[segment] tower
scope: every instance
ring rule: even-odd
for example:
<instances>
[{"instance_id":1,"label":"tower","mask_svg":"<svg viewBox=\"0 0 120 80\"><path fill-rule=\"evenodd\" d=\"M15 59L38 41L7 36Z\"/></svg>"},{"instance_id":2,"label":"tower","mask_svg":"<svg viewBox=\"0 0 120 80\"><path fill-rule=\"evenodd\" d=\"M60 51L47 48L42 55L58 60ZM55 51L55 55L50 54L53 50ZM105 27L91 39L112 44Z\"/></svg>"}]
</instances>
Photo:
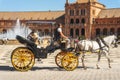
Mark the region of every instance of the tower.
<instances>
[{"instance_id":1,"label":"tower","mask_svg":"<svg viewBox=\"0 0 120 80\"><path fill-rule=\"evenodd\" d=\"M96 18L100 11L105 8L105 6L97 1L98 0L76 0L76 2L74 3L68 3L68 0L66 0L65 11L65 20L66 34L69 36L76 37L81 36L85 36L85 38L90 39L92 36L92 26L94 18Z\"/></svg>"},{"instance_id":2,"label":"tower","mask_svg":"<svg viewBox=\"0 0 120 80\"><path fill-rule=\"evenodd\" d=\"M70 1L66 0L66 4L70 3L68 2Z\"/></svg>"}]
</instances>

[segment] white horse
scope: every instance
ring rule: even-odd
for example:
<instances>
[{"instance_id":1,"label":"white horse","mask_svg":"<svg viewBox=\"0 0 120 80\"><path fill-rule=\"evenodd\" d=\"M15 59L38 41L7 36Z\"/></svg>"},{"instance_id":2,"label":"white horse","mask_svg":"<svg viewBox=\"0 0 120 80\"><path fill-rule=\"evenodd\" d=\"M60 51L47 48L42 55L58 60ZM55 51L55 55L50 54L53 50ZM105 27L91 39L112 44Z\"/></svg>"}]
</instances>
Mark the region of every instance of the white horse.
<instances>
[{"instance_id":1,"label":"white horse","mask_svg":"<svg viewBox=\"0 0 120 80\"><path fill-rule=\"evenodd\" d=\"M105 55L108 61L109 68L111 68L109 54L109 49L112 44L114 44L117 48L116 44L117 40L116 42L117 37L114 35L110 35L112 36L108 36L102 39L103 38L97 38L96 41L88 40L82 40L78 42L77 43L76 50L79 51L77 52L82 51L82 55L81 53L82 57L81 59L82 61L82 65L85 70L86 68L84 62L84 57L86 52L89 51L93 53L98 53L98 61L96 65L98 70L100 68L99 65L100 60L102 52L104 55Z\"/></svg>"}]
</instances>

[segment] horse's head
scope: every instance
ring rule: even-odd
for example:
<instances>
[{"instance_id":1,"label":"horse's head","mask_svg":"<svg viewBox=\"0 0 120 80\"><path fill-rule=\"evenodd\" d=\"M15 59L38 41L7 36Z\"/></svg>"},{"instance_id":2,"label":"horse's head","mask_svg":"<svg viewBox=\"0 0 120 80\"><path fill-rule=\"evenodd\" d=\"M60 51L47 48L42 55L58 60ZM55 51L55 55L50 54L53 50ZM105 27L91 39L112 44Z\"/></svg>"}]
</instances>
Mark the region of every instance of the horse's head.
<instances>
[{"instance_id":1,"label":"horse's head","mask_svg":"<svg viewBox=\"0 0 120 80\"><path fill-rule=\"evenodd\" d=\"M114 47L118 47L118 37L116 35L112 35L113 40L112 43L114 46Z\"/></svg>"},{"instance_id":2,"label":"horse's head","mask_svg":"<svg viewBox=\"0 0 120 80\"><path fill-rule=\"evenodd\" d=\"M106 44L110 47L110 46L117 47L119 46L117 45L118 43L117 44L118 39L116 35L109 35L111 36L104 37L104 40Z\"/></svg>"}]
</instances>

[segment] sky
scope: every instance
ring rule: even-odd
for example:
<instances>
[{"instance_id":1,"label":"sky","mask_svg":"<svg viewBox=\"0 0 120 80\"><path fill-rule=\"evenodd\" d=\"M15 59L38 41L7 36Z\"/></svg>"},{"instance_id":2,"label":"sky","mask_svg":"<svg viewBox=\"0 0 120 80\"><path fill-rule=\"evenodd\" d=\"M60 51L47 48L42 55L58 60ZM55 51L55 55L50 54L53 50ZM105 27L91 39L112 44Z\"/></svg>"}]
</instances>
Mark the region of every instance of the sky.
<instances>
[{"instance_id":1,"label":"sky","mask_svg":"<svg viewBox=\"0 0 120 80\"><path fill-rule=\"evenodd\" d=\"M60 10L64 10L64 8L66 0L0 0L0 11L47 11L51 10L52 11ZM120 0L98 0L98 1L106 6L106 8L120 8ZM72 3L76 1L77 0L69 0L70 3Z\"/></svg>"}]
</instances>

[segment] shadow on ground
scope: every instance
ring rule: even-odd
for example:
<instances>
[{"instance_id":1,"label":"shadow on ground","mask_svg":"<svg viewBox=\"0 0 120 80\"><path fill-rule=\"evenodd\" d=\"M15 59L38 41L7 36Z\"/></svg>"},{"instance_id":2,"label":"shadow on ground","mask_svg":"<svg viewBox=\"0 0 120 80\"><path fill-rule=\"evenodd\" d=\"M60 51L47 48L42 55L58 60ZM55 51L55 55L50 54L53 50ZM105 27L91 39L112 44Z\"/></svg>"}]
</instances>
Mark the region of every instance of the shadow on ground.
<instances>
[{"instance_id":1,"label":"shadow on ground","mask_svg":"<svg viewBox=\"0 0 120 80\"><path fill-rule=\"evenodd\" d=\"M44 70L55 71L67 71L65 69L57 67L34 67L30 70L33 71L40 70ZM17 71L14 67L6 66L0 66L0 71ZM92 67L91 67L87 67L87 69L96 69ZM80 66L75 69L83 69L83 67L80 67Z\"/></svg>"},{"instance_id":2,"label":"shadow on ground","mask_svg":"<svg viewBox=\"0 0 120 80\"><path fill-rule=\"evenodd\" d=\"M0 71L14 71L16 70L12 67L8 66L0 66Z\"/></svg>"},{"instance_id":3,"label":"shadow on ground","mask_svg":"<svg viewBox=\"0 0 120 80\"><path fill-rule=\"evenodd\" d=\"M34 67L30 70L33 71L40 70L44 70L57 71L66 71L62 68L56 67ZM0 66L0 71L17 71L14 67L8 66Z\"/></svg>"}]
</instances>

